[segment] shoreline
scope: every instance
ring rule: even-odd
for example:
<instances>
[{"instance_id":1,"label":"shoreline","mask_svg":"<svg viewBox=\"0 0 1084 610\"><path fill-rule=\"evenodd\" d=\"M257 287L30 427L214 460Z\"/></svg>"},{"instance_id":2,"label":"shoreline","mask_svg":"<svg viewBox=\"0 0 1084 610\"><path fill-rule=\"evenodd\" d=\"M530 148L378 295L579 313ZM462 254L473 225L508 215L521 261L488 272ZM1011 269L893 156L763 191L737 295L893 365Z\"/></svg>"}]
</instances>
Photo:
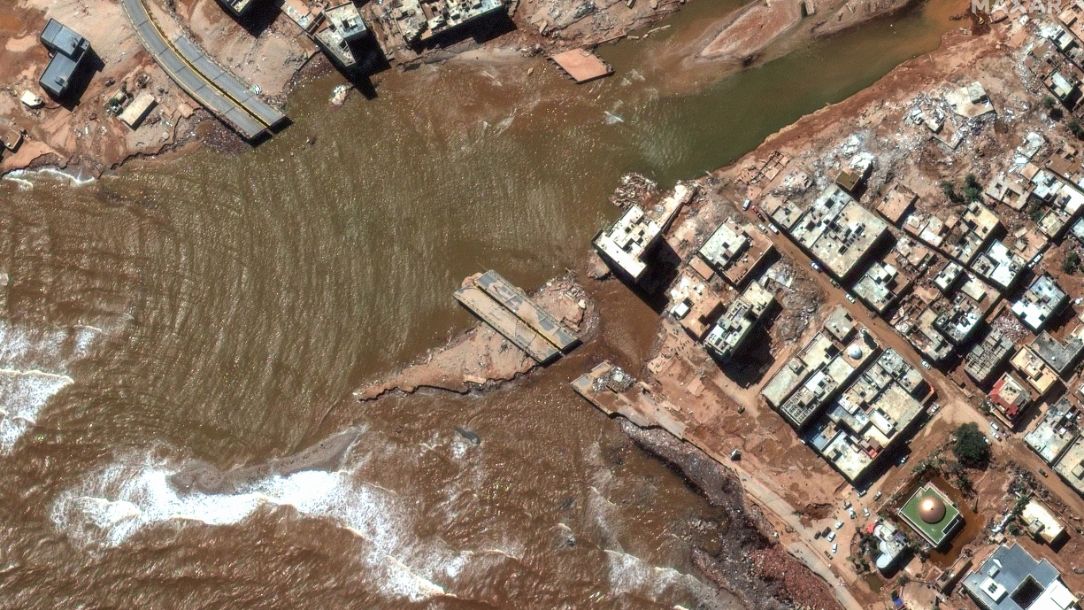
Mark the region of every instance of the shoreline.
<instances>
[{"instance_id":1,"label":"shoreline","mask_svg":"<svg viewBox=\"0 0 1084 610\"><path fill-rule=\"evenodd\" d=\"M642 450L675 470L714 506L728 506L759 534L762 545L756 549L767 557L754 566L727 566L725 553L713 555L694 545L694 558L701 573L718 587L745 600L757 600L769 585L776 587L771 597L781 603L800 603L816 607L828 607L829 601L849 610L858 610L865 606L838 577L827 562L797 534L805 515L822 507L815 504L797 506L773 489L772 476L757 477L739 463L728 462L723 451L710 451L688 440L681 440L658 428L641 428L623 416L615 416L619 426ZM806 115L765 138L757 147L730 164L711 172L711 178L698 179L701 190L712 189L710 182L739 172L743 165L764 155L766 151L797 148L823 132L840 117L869 104L872 99L897 97L917 80L925 80L935 59L950 56L961 46L980 37L950 33L942 38L940 46L932 52L904 62L870 86L847 98ZM665 334L656 334L643 364L644 372L666 347ZM488 379L468 389L481 394L504 385L510 380ZM611 276L589 290L592 295L600 293L602 284L618 281ZM782 569L774 573L771 567L781 563L801 570ZM757 544L746 541L745 553ZM595 256L591 255L584 264L589 268ZM732 579L720 581L720 573ZM606 342L597 338L589 343ZM594 277L589 269L584 275ZM756 580L739 580L756 576Z\"/></svg>"},{"instance_id":2,"label":"shoreline","mask_svg":"<svg viewBox=\"0 0 1084 610\"><path fill-rule=\"evenodd\" d=\"M11 99L5 103L8 113L22 114L14 123L27 134L20 149L0 156L0 176L18 170L46 168L71 169L101 177L139 163L167 162L203 143L224 151L248 149L249 145L175 87L125 26L108 40L117 47L106 56L103 72L94 76L80 103L67 112L52 102L41 110L29 111ZM649 12L631 12L609 19L606 12L591 17L593 25L586 24L587 16L556 29L535 31L525 5L518 6L510 19L517 28L484 42L433 49L418 57L416 64L441 63L457 60L484 62L493 60L531 62L532 58L559 49L608 45L619 41L648 39L661 23L686 8L685 2L675 0L661 3ZM238 52L243 56L258 52L291 53L291 63L265 72L241 62L226 66L256 85L269 79L279 84L265 90L264 97L285 106L304 84L335 71L330 61L318 51L306 52L282 40L287 31L281 14L267 31L254 38L224 14L206 17L213 0L185 0L167 10L152 4L160 18L173 20L169 29L186 32L203 42L212 56ZM713 69L712 82L796 50L803 44L843 31L814 32L824 21L809 16L796 27L774 33L759 42L756 60L745 63L701 56L702 47L709 44L701 35L680 53L693 61L698 69ZM157 90L158 103L140 129L130 130L94 109L115 88L114 83L129 83L149 81ZM31 39L47 9L42 0L23 0L9 10L18 15L37 15L24 21L24 29L15 33L0 32L0 45L20 44L33 63L44 52ZM758 5L752 2L716 18L715 37L727 35L735 20ZM921 4L918 0L878 0L893 5L891 9L864 15L847 28ZM66 135L77 124L96 125L101 135L73 140ZM56 15L62 19L74 19L72 10L89 11L96 0L78 0L78 5ZM24 76L15 79L12 90L35 89ZM845 7L863 0L832 0L828 10ZM93 40L101 27L92 19L84 34ZM126 19L114 5L113 14L104 17ZM376 72L372 83L378 87L382 75ZM343 83L352 90L358 86L346 78ZM393 69L410 70L410 62ZM218 38L207 34L226 32Z\"/></svg>"}]
</instances>

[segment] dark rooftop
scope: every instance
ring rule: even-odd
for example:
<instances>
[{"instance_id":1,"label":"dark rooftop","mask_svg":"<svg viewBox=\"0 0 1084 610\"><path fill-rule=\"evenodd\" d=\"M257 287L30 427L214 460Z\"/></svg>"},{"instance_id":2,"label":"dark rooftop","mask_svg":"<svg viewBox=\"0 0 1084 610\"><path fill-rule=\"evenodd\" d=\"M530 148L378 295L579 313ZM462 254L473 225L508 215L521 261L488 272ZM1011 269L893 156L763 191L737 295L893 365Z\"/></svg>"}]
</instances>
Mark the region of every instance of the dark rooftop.
<instances>
[{"instance_id":1,"label":"dark rooftop","mask_svg":"<svg viewBox=\"0 0 1084 610\"><path fill-rule=\"evenodd\" d=\"M64 96L81 65L88 55L89 45L85 38L54 19L49 19L40 36L41 43L51 52L52 57L38 83L52 96L58 98Z\"/></svg>"},{"instance_id":2,"label":"dark rooftop","mask_svg":"<svg viewBox=\"0 0 1084 610\"><path fill-rule=\"evenodd\" d=\"M41 43L52 52L65 55L73 59L78 59L86 50L86 40L80 35L56 20L51 18L47 23L40 36Z\"/></svg>"}]
</instances>

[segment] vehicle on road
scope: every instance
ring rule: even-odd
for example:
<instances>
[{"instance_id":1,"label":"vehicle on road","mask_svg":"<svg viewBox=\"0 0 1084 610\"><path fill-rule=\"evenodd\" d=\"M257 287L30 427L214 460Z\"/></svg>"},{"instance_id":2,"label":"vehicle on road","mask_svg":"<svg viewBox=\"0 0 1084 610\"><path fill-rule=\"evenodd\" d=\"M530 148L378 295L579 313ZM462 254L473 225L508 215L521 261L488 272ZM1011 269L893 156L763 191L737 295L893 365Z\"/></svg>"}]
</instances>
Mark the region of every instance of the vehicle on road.
<instances>
[{"instance_id":1,"label":"vehicle on road","mask_svg":"<svg viewBox=\"0 0 1084 610\"><path fill-rule=\"evenodd\" d=\"M744 210L748 210L749 209L751 204L751 200L747 198L743 201L742 205L742 209Z\"/></svg>"},{"instance_id":2,"label":"vehicle on road","mask_svg":"<svg viewBox=\"0 0 1084 610\"><path fill-rule=\"evenodd\" d=\"M820 265L815 261L811 261L810 263L810 267L815 271L820 271Z\"/></svg>"},{"instance_id":3,"label":"vehicle on road","mask_svg":"<svg viewBox=\"0 0 1084 610\"><path fill-rule=\"evenodd\" d=\"M852 294L848 292L849 293L846 293L845 297L847 301L853 304L857 301L856 297Z\"/></svg>"},{"instance_id":4,"label":"vehicle on road","mask_svg":"<svg viewBox=\"0 0 1084 610\"><path fill-rule=\"evenodd\" d=\"M931 364L925 359L921 361L921 366L926 369L931 369Z\"/></svg>"},{"instance_id":5,"label":"vehicle on road","mask_svg":"<svg viewBox=\"0 0 1084 610\"><path fill-rule=\"evenodd\" d=\"M831 552L833 555L837 552L838 548L838 544L834 543L833 543L831 548Z\"/></svg>"}]
</instances>

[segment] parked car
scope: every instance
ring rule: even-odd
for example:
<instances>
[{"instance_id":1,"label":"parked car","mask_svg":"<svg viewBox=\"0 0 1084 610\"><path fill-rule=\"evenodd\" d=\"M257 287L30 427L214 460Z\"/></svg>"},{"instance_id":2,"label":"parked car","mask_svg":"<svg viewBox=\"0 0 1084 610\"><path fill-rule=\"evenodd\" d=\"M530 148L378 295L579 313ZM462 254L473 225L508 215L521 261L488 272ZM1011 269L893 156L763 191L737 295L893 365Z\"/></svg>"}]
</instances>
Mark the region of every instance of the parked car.
<instances>
[{"instance_id":1,"label":"parked car","mask_svg":"<svg viewBox=\"0 0 1084 610\"><path fill-rule=\"evenodd\" d=\"M921 366L926 369L931 369L931 364L925 359L921 361Z\"/></svg>"},{"instance_id":2,"label":"parked car","mask_svg":"<svg viewBox=\"0 0 1084 610\"><path fill-rule=\"evenodd\" d=\"M863 507L862 511L864 517L869 518L870 516L870 512L867 507Z\"/></svg>"},{"instance_id":3,"label":"parked car","mask_svg":"<svg viewBox=\"0 0 1084 610\"><path fill-rule=\"evenodd\" d=\"M834 541L836 537L836 533L833 531L828 534L827 539L829 542Z\"/></svg>"},{"instance_id":4,"label":"parked car","mask_svg":"<svg viewBox=\"0 0 1084 610\"><path fill-rule=\"evenodd\" d=\"M856 303L857 299L854 295L850 293L846 293L846 300L852 304Z\"/></svg>"},{"instance_id":5,"label":"parked car","mask_svg":"<svg viewBox=\"0 0 1084 610\"><path fill-rule=\"evenodd\" d=\"M751 200L747 198L743 201L742 205L742 209L744 210L748 210L751 204Z\"/></svg>"},{"instance_id":6,"label":"parked car","mask_svg":"<svg viewBox=\"0 0 1084 610\"><path fill-rule=\"evenodd\" d=\"M838 548L838 544L834 543L833 543L831 548L831 552L833 555L837 552Z\"/></svg>"},{"instance_id":7,"label":"parked car","mask_svg":"<svg viewBox=\"0 0 1084 610\"><path fill-rule=\"evenodd\" d=\"M811 268L815 271L820 271L820 265L815 261L811 261L810 264Z\"/></svg>"},{"instance_id":8,"label":"parked car","mask_svg":"<svg viewBox=\"0 0 1084 610\"><path fill-rule=\"evenodd\" d=\"M842 528L844 524L844 522L839 520L837 520L834 525L837 530Z\"/></svg>"}]
</instances>

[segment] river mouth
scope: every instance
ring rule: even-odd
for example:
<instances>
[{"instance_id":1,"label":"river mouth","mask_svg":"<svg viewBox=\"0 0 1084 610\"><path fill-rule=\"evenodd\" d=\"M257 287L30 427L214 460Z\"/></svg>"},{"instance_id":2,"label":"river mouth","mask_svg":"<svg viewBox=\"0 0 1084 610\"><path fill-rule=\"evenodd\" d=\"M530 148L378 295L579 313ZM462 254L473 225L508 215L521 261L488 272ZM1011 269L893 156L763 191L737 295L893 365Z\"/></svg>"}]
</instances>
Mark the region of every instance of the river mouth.
<instances>
[{"instance_id":1,"label":"river mouth","mask_svg":"<svg viewBox=\"0 0 1084 610\"><path fill-rule=\"evenodd\" d=\"M359 408L348 397L363 380L413 359L473 322L449 295L465 275L491 267L527 289L582 263L591 235L615 213L607 198L623 172L640 171L667 185L728 163L792 120L865 87L897 63L936 47L940 34L959 25L931 18L926 8L804 47L758 68L673 94L664 68L638 70L637 57L686 34L678 28L601 51L619 70L608 80L577 88L541 62L455 62L383 77L376 100L353 98L336 110L326 102L339 77L320 78L289 101L294 126L255 150L232 156L205 150L74 188L67 182L35 176L32 189L4 180L0 224L6 315L28 349L9 357L20 370L36 367L66 382L49 386L32 428L6 452L2 493L16 515L8 537L13 556L62 580L94 577L106 594L132 591L134 581L163 581L151 598L163 600L175 578L239 578L254 591L267 584L266 565L293 575L274 592L331 574L342 588L378 605L396 605L365 573L380 574L357 549L373 544L343 531L366 531L365 489L402 510L400 558L448 593L501 606L533 591L554 602L672 606L702 595L689 580L688 549L703 523L726 521L669 471L634 449L618 430L570 392L566 383L589 363L577 356L513 388L482 397L429 396ZM223 468L289 454L354 423L366 426L343 470L358 486L344 508L315 506L285 481L261 481L252 489L188 501L158 492L165 475L199 459ZM122 544L96 555L72 544L70 509L92 504L140 515L126 522ZM625 292L608 296L610 308L641 330L626 334L614 323L602 332L632 362L641 356L652 311ZM435 548L437 557L490 556L457 576L412 560ZM344 477L318 480L331 507ZM476 450L457 440L457 424L480 434ZM90 522L86 530L122 531L111 522ZM335 603L330 584L310 598ZM260 493L272 500L252 509ZM29 596L37 585L19 583Z\"/></svg>"}]
</instances>

